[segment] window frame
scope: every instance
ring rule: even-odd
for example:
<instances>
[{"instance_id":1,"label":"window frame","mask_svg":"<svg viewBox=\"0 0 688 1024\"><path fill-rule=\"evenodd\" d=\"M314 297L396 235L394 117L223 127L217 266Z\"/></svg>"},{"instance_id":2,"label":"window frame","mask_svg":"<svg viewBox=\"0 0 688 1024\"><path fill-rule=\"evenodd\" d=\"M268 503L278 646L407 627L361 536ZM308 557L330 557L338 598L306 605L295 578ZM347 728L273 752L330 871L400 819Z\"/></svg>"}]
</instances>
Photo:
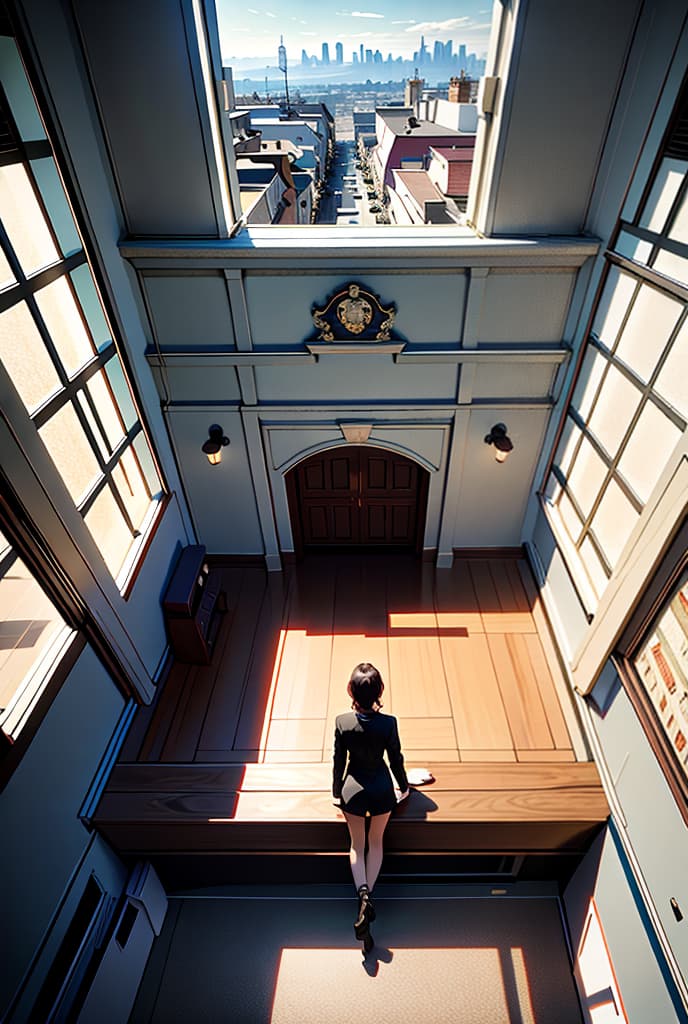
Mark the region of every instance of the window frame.
<instances>
[{"instance_id":1,"label":"window frame","mask_svg":"<svg viewBox=\"0 0 688 1024\"><path fill-rule=\"evenodd\" d=\"M656 623L688 565L688 517L685 517L674 534L655 572L633 612L615 647L612 659L628 697L676 802L684 821L688 826L688 778L671 746L650 698L634 665L634 660Z\"/></svg>"},{"instance_id":2,"label":"window frame","mask_svg":"<svg viewBox=\"0 0 688 1024\"><path fill-rule=\"evenodd\" d=\"M87 529L85 516L104 489L109 491L133 540L117 573L107 567L123 600L128 600L149 548L171 498L171 491L153 442L151 432L135 389L131 361L118 340L123 332L95 248L91 243L90 231L68 172L71 167L59 143L60 135L50 114L50 108L37 87L37 75L19 35L8 31L16 46L45 131L45 139L34 142L23 141L1 82L0 96L10 132L12 147L0 153L0 164L17 163L23 167L59 256L57 261L26 276L1 223L0 230L3 251L15 277L15 282L0 292L0 313L24 300L27 305L60 381L60 390L46 399L29 415L37 430L63 407L69 406L75 414L99 468L100 477L78 503L74 501ZM93 345L93 357L70 377L66 372L36 302L36 293L58 279L65 280L87 334ZM123 416L104 367L113 357L118 358L137 420L128 431L123 422L123 435L108 458L104 458L77 395L81 391L98 427L101 420L86 386L89 378L101 372L118 414ZM136 528L114 481L114 472L121 463L120 456L128 449L137 463L145 490L149 490L147 477L133 443L139 435L143 436L160 486L159 492L149 494L149 509L144 518L145 532ZM64 257L53 221L31 167L31 159L52 157L81 241L81 249ZM82 266L88 267L111 337L110 341L100 349L93 335L71 274ZM105 556L94 536L94 541L104 561Z\"/></svg>"}]
</instances>

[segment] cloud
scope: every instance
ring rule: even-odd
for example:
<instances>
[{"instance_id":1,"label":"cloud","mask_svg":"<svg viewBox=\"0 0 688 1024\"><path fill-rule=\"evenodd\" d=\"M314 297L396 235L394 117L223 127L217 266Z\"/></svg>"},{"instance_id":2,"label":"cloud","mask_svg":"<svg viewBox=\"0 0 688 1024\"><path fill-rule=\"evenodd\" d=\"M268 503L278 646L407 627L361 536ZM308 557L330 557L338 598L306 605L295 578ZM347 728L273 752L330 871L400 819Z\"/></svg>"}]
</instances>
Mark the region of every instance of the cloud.
<instances>
[{"instance_id":1,"label":"cloud","mask_svg":"<svg viewBox=\"0 0 688 1024\"><path fill-rule=\"evenodd\" d=\"M352 17L368 18L379 19L383 19L385 16L382 14L370 12L366 12L352 11L351 14Z\"/></svg>"},{"instance_id":2,"label":"cloud","mask_svg":"<svg viewBox=\"0 0 688 1024\"><path fill-rule=\"evenodd\" d=\"M414 19L407 19L403 20L395 20L390 23L396 25L411 25L411 24L415 25L416 23Z\"/></svg>"},{"instance_id":3,"label":"cloud","mask_svg":"<svg viewBox=\"0 0 688 1024\"><path fill-rule=\"evenodd\" d=\"M256 10L251 8L247 8L247 12L255 15L259 15L260 12Z\"/></svg>"},{"instance_id":4,"label":"cloud","mask_svg":"<svg viewBox=\"0 0 688 1024\"><path fill-rule=\"evenodd\" d=\"M269 11L264 11L265 15L274 19L277 18L277 15Z\"/></svg>"},{"instance_id":5,"label":"cloud","mask_svg":"<svg viewBox=\"0 0 688 1024\"><path fill-rule=\"evenodd\" d=\"M463 17L453 18L442 21L428 21L415 23L404 31L411 32L419 32L426 33L446 31L453 31L467 28L472 20L468 17Z\"/></svg>"}]
</instances>

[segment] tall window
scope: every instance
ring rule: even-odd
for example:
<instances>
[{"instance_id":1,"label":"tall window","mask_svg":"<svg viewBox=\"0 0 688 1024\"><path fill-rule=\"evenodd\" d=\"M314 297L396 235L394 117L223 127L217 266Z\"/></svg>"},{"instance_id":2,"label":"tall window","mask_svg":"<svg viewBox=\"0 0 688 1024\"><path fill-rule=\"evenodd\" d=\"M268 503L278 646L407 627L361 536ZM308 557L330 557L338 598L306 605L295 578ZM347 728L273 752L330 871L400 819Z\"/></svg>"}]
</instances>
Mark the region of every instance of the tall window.
<instances>
[{"instance_id":1,"label":"tall window","mask_svg":"<svg viewBox=\"0 0 688 1024\"><path fill-rule=\"evenodd\" d=\"M113 576L122 576L134 554L135 543L152 517L161 486L61 178L14 40L0 35L0 67L2 71L0 145L0 358Z\"/></svg>"},{"instance_id":2,"label":"tall window","mask_svg":"<svg viewBox=\"0 0 688 1024\"><path fill-rule=\"evenodd\" d=\"M614 247L608 252L609 266L580 371L545 491L545 501L562 549L586 606L593 611L647 501L688 423L688 90L686 90L640 212L633 223L622 222Z\"/></svg>"}]
</instances>

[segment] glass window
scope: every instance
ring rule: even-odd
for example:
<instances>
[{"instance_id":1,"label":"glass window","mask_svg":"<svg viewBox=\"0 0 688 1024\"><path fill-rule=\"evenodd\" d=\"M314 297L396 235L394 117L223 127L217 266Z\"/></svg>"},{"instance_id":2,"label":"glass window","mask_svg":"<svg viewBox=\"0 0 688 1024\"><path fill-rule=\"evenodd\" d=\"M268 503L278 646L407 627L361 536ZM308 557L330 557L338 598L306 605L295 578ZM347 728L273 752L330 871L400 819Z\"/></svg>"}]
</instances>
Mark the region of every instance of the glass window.
<instances>
[{"instance_id":1,"label":"glass window","mask_svg":"<svg viewBox=\"0 0 688 1024\"><path fill-rule=\"evenodd\" d=\"M591 512L608 472L607 464L603 461L587 438L584 438L568 480L569 489L576 501L584 516L588 516Z\"/></svg>"},{"instance_id":2,"label":"glass window","mask_svg":"<svg viewBox=\"0 0 688 1024\"><path fill-rule=\"evenodd\" d=\"M664 737L684 776L688 778L688 571L684 571L682 578L658 615L642 645L632 661L635 671L649 699Z\"/></svg>"},{"instance_id":3,"label":"glass window","mask_svg":"<svg viewBox=\"0 0 688 1024\"><path fill-rule=\"evenodd\" d=\"M637 285L636 281L630 274L622 272L618 267L610 267L605 287L596 312L592 329L594 334L603 341L607 349L613 349L615 341Z\"/></svg>"},{"instance_id":4,"label":"glass window","mask_svg":"<svg viewBox=\"0 0 688 1024\"><path fill-rule=\"evenodd\" d=\"M94 349L85 327L67 280L63 276L35 293L37 305L68 377L73 377L77 371L94 357Z\"/></svg>"},{"instance_id":5,"label":"glass window","mask_svg":"<svg viewBox=\"0 0 688 1024\"><path fill-rule=\"evenodd\" d=\"M16 729L9 726L8 721L17 700L31 683L43 657L55 640L66 628L62 618L25 565L12 551L5 539L1 538L0 549L3 553L4 570L0 575L0 724L8 735L16 735Z\"/></svg>"},{"instance_id":6,"label":"glass window","mask_svg":"<svg viewBox=\"0 0 688 1024\"><path fill-rule=\"evenodd\" d=\"M18 392L30 413L36 409L49 397L59 390L61 383L57 372L29 310L25 302L20 302L0 314L0 357Z\"/></svg>"},{"instance_id":7,"label":"glass window","mask_svg":"<svg viewBox=\"0 0 688 1024\"><path fill-rule=\"evenodd\" d=\"M82 250L82 245L54 160L50 157L31 161L31 168L42 197L64 257Z\"/></svg>"},{"instance_id":8,"label":"glass window","mask_svg":"<svg viewBox=\"0 0 688 1024\"><path fill-rule=\"evenodd\" d=\"M85 435L81 424L72 405L68 402L38 430L75 504L79 505L90 491L101 475L101 470Z\"/></svg>"},{"instance_id":9,"label":"glass window","mask_svg":"<svg viewBox=\"0 0 688 1024\"><path fill-rule=\"evenodd\" d=\"M670 456L683 432L651 402L646 402L618 465L619 470L641 500L647 502L654 486L667 463Z\"/></svg>"},{"instance_id":10,"label":"glass window","mask_svg":"<svg viewBox=\"0 0 688 1024\"><path fill-rule=\"evenodd\" d=\"M642 215L639 222L641 226L662 234L668 217L684 178L688 167L685 161L672 158L664 158L656 176Z\"/></svg>"},{"instance_id":11,"label":"glass window","mask_svg":"<svg viewBox=\"0 0 688 1024\"><path fill-rule=\"evenodd\" d=\"M647 285L642 285L635 299L629 316L618 343L615 354L645 382L649 380L670 337L677 323L683 307L682 303Z\"/></svg>"},{"instance_id":12,"label":"glass window","mask_svg":"<svg viewBox=\"0 0 688 1024\"><path fill-rule=\"evenodd\" d=\"M597 402L589 420L589 426L591 431L610 456L614 457L640 402L641 395L637 387L614 366L610 365L604 380L600 398Z\"/></svg>"},{"instance_id":13,"label":"glass window","mask_svg":"<svg viewBox=\"0 0 688 1024\"><path fill-rule=\"evenodd\" d=\"M7 36L0 36L0 65L2 69L2 83L13 117L23 141L38 141L46 138L44 127L29 84L25 74L22 62L14 39Z\"/></svg>"},{"instance_id":14,"label":"glass window","mask_svg":"<svg viewBox=\"0 0 688 1024\"><path fill-rule=\"evenodd\" d=\"M113 400L110 388L104 371L102 370L88 380L87 388L97 411L104 433L104 440L107 446L102 450L106 461L125 436L125 432L120 411Z\"/></svg>"},{"instance_id":15,"label":"glass window","mask_svg":"<svg viewBox=\"0 0 688 1024\"><path fill-rule=\"evenodd\" d=\"M679 412L684 418L688 420L688 320L677 336L655 382L655 390Z\"/></svg>"},{"instance_id":16,"label":"glass window","mask_svg":"<svg viewBox=\"0 0 688 1024\"><path fill-rule=\"evenodd\" d=\"M121 568L132 542L132 536L121 511L107 485L100 493L85 517L85 521L112 575L116 576Z\"/></svg>"},{"instance_id":17,"label":"glass window","mask_svg":"<svg viewBox=\"0 0 688 1024\"><path fill-rule=\"evenodd\" d=\"M80 304L85 314L90 331L99 352L112 343L112 333L107 323L99 297L88 265L84 264L71 272L70 276Z\"/></svg>"},{"instance_id":18,"label":"glass window","mask_svg":"<svg viewBox=\"0 0 688 1024\"><path fill-rule=\"evenodd\" d=\"M150 503L150 496L140 468L132 448L130 446L123 454L113 472L113 478L128 514L133 522L141 524Z\"/></svg>"},{"instance_id":19,"label":"glass window","mask_svg":"<svg viewBox=\"0 0 688 1024\"><path fill-rule=\"evenodd\" d=\"M626 543L637 521L638 513L615 480L611 480L607 486L592 522L592 528L600 546L610 566L615 566Z\"/></svg>"},{"instance_id":20,"label":"glass window","mask_svg":"<svg viewBox=\"0 0 688 1024\"><path fill-rule=\"evenodd\" d=\"M20 164L0 166L0 218L25 275L29 276L36 271L57 261L59 255L26 171Z\"/></svg>"},{"instance_id":21,"label":"glass window","mask_svg":"<svg viewBox=\"0 0 688 1024\"><path fill-rule=\"evenodd\" d=\"M16 283L16 279L5 254L1 248L0 250L0 291L4 290L9 285Z\"/></svg>"},{"instance_id":22,"label":"glass window","mask_svg":"<svg viewBox=\"0 0 688 1024\"><path fill-rule=\"evenodd\" d=\"M593 402L597 394L602 377L607 366L607 360L596 348L589 346L585 354L583 362L573 395L572 404L584 420L589 416Z\"/></svg>"}]
</instances>

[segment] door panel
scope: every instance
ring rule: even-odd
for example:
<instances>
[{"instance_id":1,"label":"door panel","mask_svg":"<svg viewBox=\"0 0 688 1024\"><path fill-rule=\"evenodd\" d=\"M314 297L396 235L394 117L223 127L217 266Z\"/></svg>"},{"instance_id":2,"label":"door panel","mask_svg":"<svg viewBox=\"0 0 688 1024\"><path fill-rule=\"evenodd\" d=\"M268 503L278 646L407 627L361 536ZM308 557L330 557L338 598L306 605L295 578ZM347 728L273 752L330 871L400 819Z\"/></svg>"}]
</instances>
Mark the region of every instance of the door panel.
<instances>
[{"instance_id":1,"label":"door panel","mask_svg":"<svg viewBox=\"0 0 688 1024\"><path fill-rule=\"evenodd\" d=\"M427 491L423 486L427 473L409 459L378 449L352 446L316 455L293 469L294 486L290 487L290 508L295 531L304 547L332 545L339 546L366 544L411 548L417 545L419 526L419 496Z\"/></svg>"}]
</instances>

